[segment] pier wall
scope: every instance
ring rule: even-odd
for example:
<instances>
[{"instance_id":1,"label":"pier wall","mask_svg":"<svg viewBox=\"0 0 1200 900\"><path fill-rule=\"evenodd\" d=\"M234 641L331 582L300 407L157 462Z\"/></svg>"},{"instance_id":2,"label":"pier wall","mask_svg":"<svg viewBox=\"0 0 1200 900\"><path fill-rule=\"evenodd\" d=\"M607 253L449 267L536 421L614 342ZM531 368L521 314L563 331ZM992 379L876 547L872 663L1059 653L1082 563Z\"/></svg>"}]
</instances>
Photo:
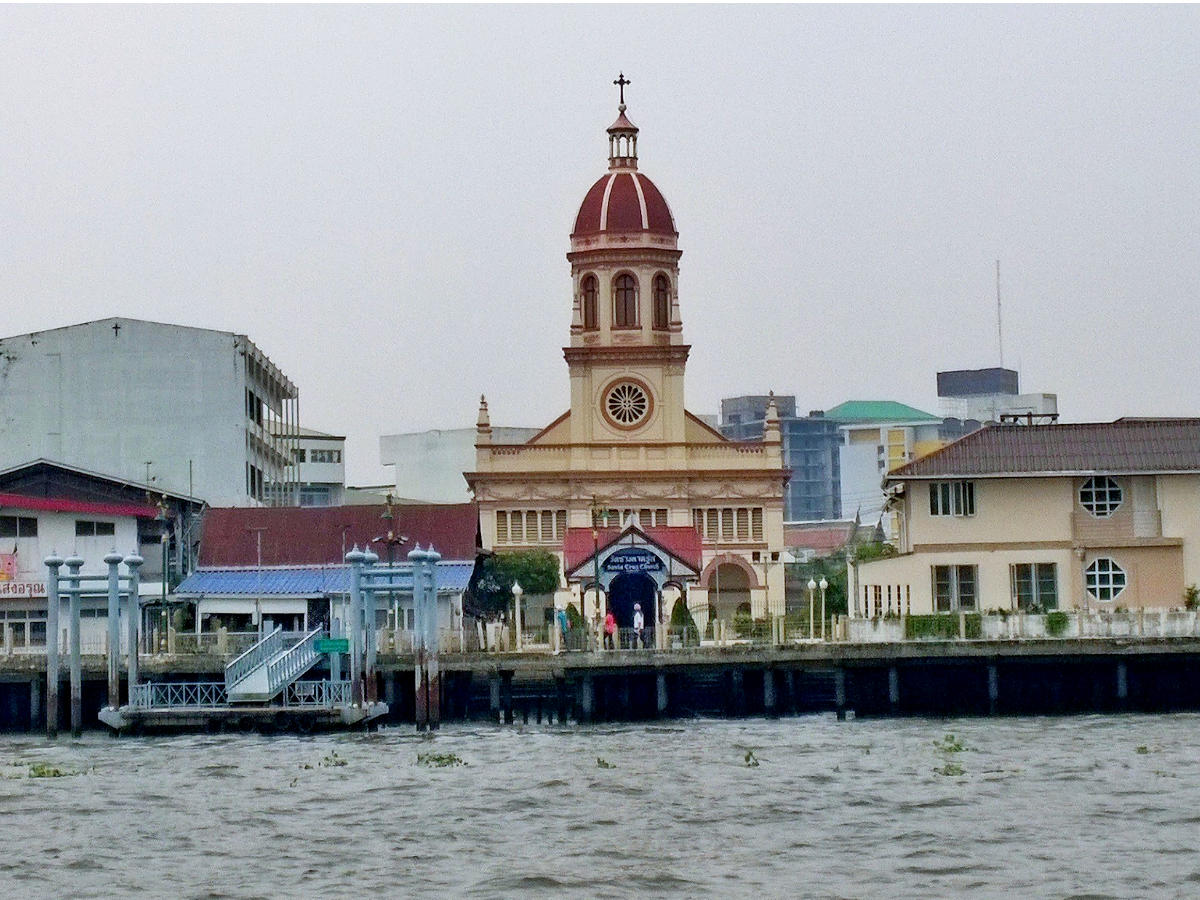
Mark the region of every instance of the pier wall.
<instances>
[{"instance_id":1,"label":"pier wall","mask_svg":"<svg viewBox=\"0 0 1200 900\"><path fill-rule=\"evenodd\" d=\"M983 715L1200 710L1200 639L921 642L859 645L821 644L803 648L723 648L668 653L640 652L442 655L442 721L553 722L640 721L664 718L771 716L826 712L864 716L921 715ZM0 731L40 731L45 720L45 659L26 657L0 661ZM390 706L389 723L413 723L415 691L411 657L381 656L378 669L378 696ZM142 677L154 681L213 681L222 678L223 659L195 656L174 658L146 657ZM84 726L98 729L97 713L107 700L102 658L88 657L83 672ZM68 720L66 677L59 691L60 721Z\"/></svg>"}]
</instances>

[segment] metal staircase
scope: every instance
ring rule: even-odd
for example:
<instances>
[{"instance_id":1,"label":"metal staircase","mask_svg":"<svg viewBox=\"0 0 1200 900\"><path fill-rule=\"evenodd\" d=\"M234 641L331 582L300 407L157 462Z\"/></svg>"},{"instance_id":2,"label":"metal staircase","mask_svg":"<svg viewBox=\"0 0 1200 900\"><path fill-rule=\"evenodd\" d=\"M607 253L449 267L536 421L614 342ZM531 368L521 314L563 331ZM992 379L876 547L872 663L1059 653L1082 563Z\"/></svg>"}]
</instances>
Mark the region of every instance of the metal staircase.
<instances>
[{"instance_id":1,"label":"metal staircase","mask_svg":"<svg viewBox=\"0 0 1200 900\"><path fill-rule=\"evenodd\" d=\"M286 646L281 627L276 629L227 665L225 675L227 698L230 703L269 701L294 682L321 658L315 647L317 640L325 634L322 628L313 629L292 646Z\"/></svg>"}]
</instances>

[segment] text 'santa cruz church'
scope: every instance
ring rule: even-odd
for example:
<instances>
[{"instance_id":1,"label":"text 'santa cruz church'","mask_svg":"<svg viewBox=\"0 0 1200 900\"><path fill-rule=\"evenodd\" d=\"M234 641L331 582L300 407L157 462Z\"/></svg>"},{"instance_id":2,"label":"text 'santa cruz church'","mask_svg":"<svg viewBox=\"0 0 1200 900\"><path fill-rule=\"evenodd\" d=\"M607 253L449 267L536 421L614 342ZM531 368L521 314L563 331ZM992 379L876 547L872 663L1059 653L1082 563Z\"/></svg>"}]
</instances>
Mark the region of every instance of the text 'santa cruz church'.
<instances>
[{"instance_id":1,"label":"text 'santa cruz church'","mask_svg":"<svg viewBox=\"0 0 1200 900\"><path fill-rule=\"evenodd\" d=\"M684 339L679 280L678 232L667 200L638 167L638 129L627 116L623 96L616 121L608 128L608 170L585 193L570 236L572 291L569 346L563 349L570 380L571 407L523 445L493 443L486 401L481 402L477 426L475 471L465 474L479 504L483 547L500 552L534 548L554 550L563 560L564 587L554 599L557 607L572 603L590 618L595 610L595 578L622 628L631 626L633 605L639 602L648 626L668 619L674 602L682 595L701 630L712 617L729 621L739 609L757 618L784 613L783 490L787 476L781 460L778 414L771 403L762 441L732 442L684 408L684 374L690 348Z\"/></svg>"}]
</instances>

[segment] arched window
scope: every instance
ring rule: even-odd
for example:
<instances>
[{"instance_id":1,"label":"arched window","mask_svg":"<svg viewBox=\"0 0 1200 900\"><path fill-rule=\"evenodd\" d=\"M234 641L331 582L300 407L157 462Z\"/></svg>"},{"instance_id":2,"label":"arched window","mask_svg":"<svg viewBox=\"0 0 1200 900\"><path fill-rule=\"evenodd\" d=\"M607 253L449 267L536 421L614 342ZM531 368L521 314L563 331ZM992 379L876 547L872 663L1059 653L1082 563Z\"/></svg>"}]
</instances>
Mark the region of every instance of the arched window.
<instances>
[{"instance_id":1,"label":"arched window","mask_svg":"<svg viewBox=\"0 0 1200 900\"><path fill-rule=\"evenodd\" d=\"M653 285L653 328L662 330L669 328L670 314L670 301L669 282L665 275L660 274L655 277Z\"/></svg>"},{"instance_id":2,"label":"arched window","mask_svg":"<svg viewBox=\"0 0 1200 900\"><path fill-rule=\"evenodd\" d=\"M622 274L617 277L614 284L614 325L618 328L634 328L638 326L637 282L631 274Z\"/></svg>"},{"instance_id":3,"label":"arched window","mask_svg":"<svg viewBox=\"0 0 1200 900\"><path fill-rule=\"evenodd\" d=\"M584 329L594 329L598 328L597 312L598 284L595 275L586 275L582 283L582 317Z\"/></svg>"}]
</instances>

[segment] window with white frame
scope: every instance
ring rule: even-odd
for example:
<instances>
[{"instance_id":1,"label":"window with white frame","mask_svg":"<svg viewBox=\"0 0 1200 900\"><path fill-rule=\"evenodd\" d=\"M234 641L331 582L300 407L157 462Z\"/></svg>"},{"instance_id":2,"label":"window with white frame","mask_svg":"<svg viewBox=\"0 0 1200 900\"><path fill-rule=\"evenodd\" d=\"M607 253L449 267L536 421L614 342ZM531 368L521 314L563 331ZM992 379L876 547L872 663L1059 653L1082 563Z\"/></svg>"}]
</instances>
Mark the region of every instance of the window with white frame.
<instances>
[{"instance_id":1,"label":"window with white frame","mask_svg":"<svg viewBox=\"0 0 1200 900\"><path fill-rule=\"evenodd\" d=\"M1101 557L1089 564L1085 570L1085 578L1086 588L1089 594L1099 602L1110 602L1120 595L1127 585L1127 576L1124 570L1111 558Z\"/></svg>"},{"instance_id":2,"label":"window with white frame","mask_svg":"<svg viewBox=\"0 0 1200 900\"><path fill-rule=\"evenodd\" d=\"M1010 565L1010 575L1013 602L1017 609L1032 612L1042 612L1058 609L1056 563L1025 563Z\"/></svg>"},{"instance_id":3,"label":"window with white frame","mask_svg":"<svg viewBox=\"0 0 1200 900\"><path fill-rule=\"evenodd\" d=\"M1123 493L1121 487L1115 479L1107 476L1098 476L1087 479L1081 487L1079 496L1081 505L1095 517L1109 517L1119 508L1123 500Z\"/></svg>"},{"instance_id":4,"label":"window with white frame","mask_svg":"<svg viewBox=\"0 0 1200 900\"><path fill-rule=\"evenodd\" d=\"M950 612L960 610L972 610L977 608L977 567L972 565L945 565L932 567L934 609L938 612Z\"/></svg>"},{"instance_id":5,"label":"window with white frame","mask_svg":"<svg viewBox=\"0 0 1200 900\"><path fill-rule=\"evenodd\" d=\"M934 482L929 485L930 507L930 516L973 516L975 511L974 483L970 481L947 481L945 482Z\"/></svg>"}]
</instances>

